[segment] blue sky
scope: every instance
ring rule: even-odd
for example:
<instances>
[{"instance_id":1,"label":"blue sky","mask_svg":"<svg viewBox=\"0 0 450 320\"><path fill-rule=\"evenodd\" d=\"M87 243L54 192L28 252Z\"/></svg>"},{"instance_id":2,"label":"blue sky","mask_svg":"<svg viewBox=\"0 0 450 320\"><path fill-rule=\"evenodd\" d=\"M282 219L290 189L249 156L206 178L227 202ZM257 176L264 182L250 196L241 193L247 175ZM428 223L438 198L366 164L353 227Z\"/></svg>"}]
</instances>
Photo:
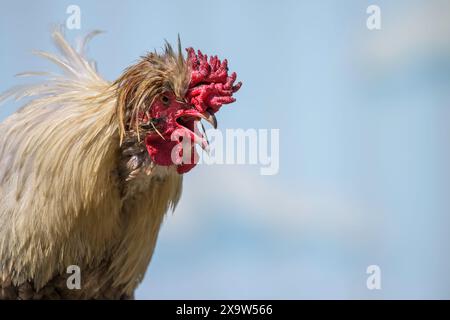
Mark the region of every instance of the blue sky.
<instances>
[{"instance_id":1,"label":"blue sky","mask_svg":"<svg viewBox=\"0 0 450 320\"><path fill-rule=\"evenodd\" d=\"M88 55L97 61L100 73L111 81L146 51L162 48L164 39L174 42L179 32L183 44L225 57L244 83L235 104L223 108L218 116L220 128L280 128L280 173L274 176L260 176L258 166L199 166L185 177L183 197L177 210L166 218L154 257L145 279L137 292L137 298L404 298L450 298L448 214L448 139L450 42L449 7L445 1L375 1L382 11L382 30L370 32L366 27L368 1L189 1L4 1L0 21L0 91L22 81L12 76L20 71L48 69L50 64L31 55L33 49L54 51L48 33L53 25L65 22L67 5L80 5L82 16L81 30L66 31L72 39L95 29L106 30L91 43ZM366 287L366 267L372 264L380 265L382 272L382 291L369 291ZM0 119L10 114L18 105L9 102L0 109Z\"/></svg>"}]
</instances>

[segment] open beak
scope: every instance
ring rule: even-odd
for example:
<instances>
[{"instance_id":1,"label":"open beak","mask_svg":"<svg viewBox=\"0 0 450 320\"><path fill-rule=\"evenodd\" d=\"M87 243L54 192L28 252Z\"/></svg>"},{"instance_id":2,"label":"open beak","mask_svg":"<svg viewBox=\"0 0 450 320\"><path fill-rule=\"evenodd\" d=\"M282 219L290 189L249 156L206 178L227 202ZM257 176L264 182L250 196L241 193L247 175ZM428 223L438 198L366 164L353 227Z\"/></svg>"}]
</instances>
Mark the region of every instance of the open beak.
<instances>
[{"instance_id":1,"label":"open beak","mask_svg":"<svg viewBox=\"0 0 450 320\"><path fill-rule=\"evenodd\" d=\"M214 129L217 129L217 120L214 114L209 113L211 112L206 111L200 114L199 113L199 117L205 120L212 125Z\"/></svg>"},{"instance_id":2,"label":"open beak","mask_svg":"<svg viewBox=\"0 0 450 320\"><path fill-rule=\"evenodd\" d=\"M214 114L207 111L205 111L205 112L201 114L201 118L205 120L209 123L211 124L214 129L217 129L217 120ZM204 127L202 123L200 122L204 135L205 140L206 142L205 147L203 147L204 150L209 153L209 140Z\"/></svg>"},{"instance_id":3,"label":"open beak","mask_svg":"<svg viewBox=\"0 0 450 320\"><path fill-rule=\"evenodd\" d=\"M189 131L194 140L193 141L198 144L207 152L209 148L209 143L207 135L204 127L201 121L203 119L210 123L214 129L217 129L217 120L214 114L207 111L201 112L194 109L191 109L184 112L177 120L178 124L182 126L184 129ZM200 123L203 134L200 134L195 130L196 126L193 128L187 125L186 120L194 118L195 123Z\"/></svg>"}]
</instances>

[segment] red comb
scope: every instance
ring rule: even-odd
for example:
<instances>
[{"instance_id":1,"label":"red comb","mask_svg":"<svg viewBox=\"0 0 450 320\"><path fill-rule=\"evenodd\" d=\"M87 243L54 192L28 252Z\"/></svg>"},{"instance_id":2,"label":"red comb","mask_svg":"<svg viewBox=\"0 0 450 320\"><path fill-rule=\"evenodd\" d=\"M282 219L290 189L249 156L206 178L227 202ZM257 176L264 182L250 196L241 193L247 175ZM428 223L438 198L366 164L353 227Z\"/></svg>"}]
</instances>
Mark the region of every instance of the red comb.
<instances>
[{"instance_id":1,"label":"red comb","mask_svg":"<svg viewBox=\"0 0 450 320\"><path fill-rule=\"evenodd\" d=\"M220 61L217 56L210 57L208 63L208 56L203 54L199 49L196 55L194 48L187 48L188 60L191 70L191 77L188 91L186 96L189 102L195 106L199 111L203 112L207 111L214 113L218 111L223 104L229 104L236 100L231 96L239 90L242 84L241 82L234 84L237 76L235 72L228 76L228 71L227 60Z\"/></svg>"}]
</instances>

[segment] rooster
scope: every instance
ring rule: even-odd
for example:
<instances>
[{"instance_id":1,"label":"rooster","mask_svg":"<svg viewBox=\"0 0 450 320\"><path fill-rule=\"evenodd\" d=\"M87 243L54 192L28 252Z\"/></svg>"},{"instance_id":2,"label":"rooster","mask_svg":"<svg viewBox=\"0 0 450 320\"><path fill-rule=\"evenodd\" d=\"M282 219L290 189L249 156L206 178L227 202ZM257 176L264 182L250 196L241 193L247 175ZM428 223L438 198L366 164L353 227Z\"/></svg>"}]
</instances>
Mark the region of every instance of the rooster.
<instances>
[{"instance_id":1,"label":"rooster","mask_svg":"<svg viewBox=\"0 0 450 320\"><path fill-rule=\"evenodd\" d=\"M182 52L179 37L177 51L166 42L163 52L151 52L144 56L135 64L126 69L116 81L108 82L97 73L95 63L87 59L84 52L87 42L99 32L89 33L76 49L68 43L61 31L55 30L51 33L60 55L43 52L35 52L63 69L61 74L34 72L21 74L25 76L45 76L44 81L34 85L16 87L4 93L0 100L28 98L26 104L0 124L0 299L132 299L136 288L141 281L150 262L165 212L174 209L181 196L183 174L191 170L199 160L195 145L208 148L207 137L200 129L201 119L207 120L215 128L217 124L215 115L222 105L234 102L233 94L240 88L241 83L236 83L236 73L228 74L227 60L220 61L216 56L209 57L188 47L186 58ZM68 288L68 266L78 266L81 273L81 288Z\"/></svg>"}]
</instances>

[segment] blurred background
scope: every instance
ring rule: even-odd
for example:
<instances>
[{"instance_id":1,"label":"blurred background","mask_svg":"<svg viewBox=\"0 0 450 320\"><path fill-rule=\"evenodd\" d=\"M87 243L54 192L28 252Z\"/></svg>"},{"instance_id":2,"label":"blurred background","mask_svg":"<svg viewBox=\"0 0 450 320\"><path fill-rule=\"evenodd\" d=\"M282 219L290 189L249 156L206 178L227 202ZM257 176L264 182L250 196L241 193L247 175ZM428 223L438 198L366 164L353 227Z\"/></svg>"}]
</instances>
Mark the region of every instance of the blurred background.
<instances>
[{"instance_id":1,"label":"blurred background","mask_svg":"<svg viewBox=\"0 0 450 320\"><path fill-rule=\"evenodd\" d=\"M237 95L237 103L223 108L218 116L220 129L233 128L280 129L280 169L278 175L262 176L256 165L229 165L199 166L185 176L183 196L176 211L166 217L151 265L136 295L137 299L381 299L388 298L417 299L450 299L449 170L450 114L450 2L445 0L402 1L366 0L276 1L117 1L48 1L2 0L0 14L0 92L25 81L13 77L17 72L53 68L49 63L31 55L33 49L54 51L49 32L54 24L66 24L68 5L78 5L81 10L81 30L66 30L67 38L74 39L94 29L106 30L91 43L88 56L98 62L99 72L111 81L146 51L162 48L164 39L174 43L179 32L184 45L227 58L244 85ZM368 30L366 8L373 4L381 7L381 30ZM381 270L381 290L367 290L368 265L378 265ZM1 121L20 105L10 102L0 108Z\"/></svg>"}]
</instances>

